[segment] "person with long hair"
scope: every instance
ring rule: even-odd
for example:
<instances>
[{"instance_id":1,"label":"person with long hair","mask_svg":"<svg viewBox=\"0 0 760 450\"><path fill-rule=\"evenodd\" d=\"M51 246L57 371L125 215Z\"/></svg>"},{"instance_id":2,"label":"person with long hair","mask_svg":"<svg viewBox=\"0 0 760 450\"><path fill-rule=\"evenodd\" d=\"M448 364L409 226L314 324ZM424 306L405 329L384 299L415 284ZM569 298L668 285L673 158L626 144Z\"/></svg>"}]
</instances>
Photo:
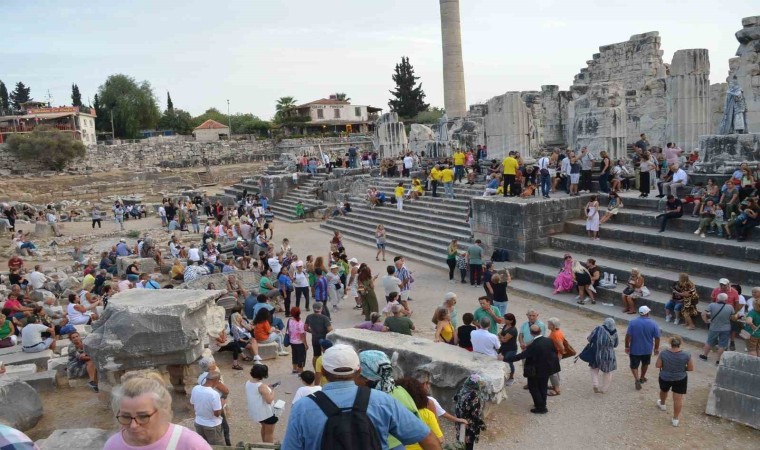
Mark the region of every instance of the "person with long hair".
<instances>
[{"instance_id":1,"label":"person with long hair","mask_svg":"<svg viewBox=\"0 0 760 450\"><path fill-rule=\"evenodd\" d=\"M622 199L616 191L612 191L609 195L607 210L604 215L600 220L600 224L603 224L616 215L624 207Z\"/></svg>"},{"instance_id":2,"label":"person with long hair","mask_svg":"<svg viewBox=\"0 0 760 450\"><path fill-rule=\"evenodd\" d=\"M442 445L444 441L443 432L441 431L437 416L435 411L427 408L430 404L425 385L416 379L411 377L406 377L396 380L396 385L402 387L409 394L418 410L418 417L431 431ZM422 450L422 447L418 444L406 445L406 450Z\"/></svg>"},{"instance_id":3,"label":"person with long hair","mask_svg":"<svg viewBox=\"0 0 760 450\"><path fill-rule=\"evenodd\" d=\"M695 329L693 318L699 314L696 306L699 300L699 297L694 284L689 278L688 273L680 273L678 281L673 284L672 291L672 299L665 304L666 314L666 322L673 320L674 325L679 325L679 314L683 317L686 327L691 330Z\"/></svg>"},{"instance_id":4,"label":"person with long hair","mask_svg":"<svg viewBox=\"0 0 760 450\"><path fill-rule=\"evenodd\" d=\"M454 327L451 322L448 309L444 307L439 307L436 309L435 316L436 328L434 342L442 342L453 345L457 345L457 338Z\"/></svg>"},{"instance_id":5,"label":"person with long hair","mask_svg":"<svg viewBox=\"0 0 760 450\"><path fill-rule=\"evenodd\" d=\"M639 184L640 198L647 198L650 192L651 184L651 172L657 167L656 164L651 161L651 157L649 152L644 151L641 157L639 177Z\"/></svg>"},{"instance_id":6,"label":"person with long hair","mask_svg":"<svg viewBox=\"0 0 760 450\"><path fill-rule=\"evenodd\" d=\"M554 281L554 289L553 294L555 295L561 292L569 292L574 288L572 267L573 265L573 257L569 254L564 254L563 266Z\"/></svg>"},{"instance_id":7,"label":"person with long hair","mask_svg":"<svg viewBox=\"0 0 760 450\"><path fill-rule=\"evenodd\" d=\"M598 234L599 232L599 224L600 220L599 215L599 203L596 195L592 195L590 199L585 208L586 220L586 228L588 235L590 239L599 240Z\"/></svg>"},{"instance_id":8,"label":"person with long hair","mask_svg":"<svg viewBox=\"0 0 760 450\"><path fill-rule=\"evenodd\" d=\"M645 279L637 268L632 268L630 277L628 281L627 285L622 294L622 299L625 307L622 312L629 314L636 314L636 309L635 300L643 296L643 290L645 287Z\"/></svg>"},{"instance_id":9,"label":"person with long hair","mask_svg":"<svg viewBox=\"0 0 760 450\"><path fill-rule=\"evenodd\" d=\"M574 280L578 287L577 303L583 305L589 299L593 305L596 303L595 296L595 288L593 288L593 283L591 275L587 268L583 266L580 261L575 260L572 267Z\"/></svg>"},{"instance_id":10,"label":"person with long hair","mask_svg":"<svg viewBox=\"0 0 760 450\"><path fill-rule=\"evenodd\" d=\"M362 310L366 320L369 321L372 313L380 312L376 294L374 288L374 282L378 277L379 275L372 276L370 267L364 264L359 268L358 281L358 293L360 294Z\"/></svg>"},{"instance_id":11,"label":"person with long hair","mask_svg":"<svg viewBox=\"0 0 760 450\"><path fill-rule=\"evenodd\" d=\"M378 224L375 231L376 246L377 246L376 260L379 261L380 254L382 254L383 261L386 261L385 253L386 241L386 232L385 228L383 224Z\"/></svg>"},{"instance_id":12,"label":"person with long hair","mask_svg":"<svg viewBox=\"0 0 760 450\"><path fill-rule=\"evenodd\" d=\"M233 354L233 363L232 368L236 370L243 370L238 361L239 355L247 349L252 353L253 358L243 354L243 361L261 361L261 357L258 354L258 344L256 340L252 338L250 324L247 323L239 312L234 312L230 317L230 333L232 337L232 342L228 342L226 338L226 333L222 333L214 340L218 346L220 351L230 350Z\"/></svg>"},{"instance_id":13,"label":"person with long hair","mask_svg":"<svg viewBox=\"0 0 760 450\"><path fill-rule=\"evenodd\" d=\"M454 273L457 266L458 245L458 241L456 239L452 239L447 249L447 257L446 261L449 269L449 283L455 283L454 277Z\"/></svg>"},{"instance_id":14,"label":"person with long hair","mask_svg":"<svg viewBox=\"0 0 760 450\"><path fill-rule=\"evenodd\" d=\"M271 325L271 311L266 308L261 308L256 314L253 322L254 336L256 340L259 344L273 342L277 343L279 356L286 356L290 354L285 350L283 344L284 338L280 330L274 329Z\"/></svg>"},{"instance_id":15,"label":"person with long hair","mask_svg":"<svg viewBox=\"0 0 760 450\"><path fill-rule=\"evenodd\" d=\"M301 373L304 369L308 347L308 342L306 338L306 333L304 329L304 324L301 318L301 311L299 307L292 307L290 310L290 317L287 322L286 327L286 333L288 334L292 351L291 360L292 358L292 373Z\"/></svg>"}]
</instances>

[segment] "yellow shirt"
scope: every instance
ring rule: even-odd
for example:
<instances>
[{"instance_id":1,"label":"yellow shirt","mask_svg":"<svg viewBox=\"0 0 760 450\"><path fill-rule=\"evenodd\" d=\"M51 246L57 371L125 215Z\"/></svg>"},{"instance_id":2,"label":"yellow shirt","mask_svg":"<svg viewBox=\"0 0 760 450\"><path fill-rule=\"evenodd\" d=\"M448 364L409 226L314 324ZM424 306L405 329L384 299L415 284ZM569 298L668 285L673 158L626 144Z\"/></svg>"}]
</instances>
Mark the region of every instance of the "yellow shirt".
<instances>
[{"instance_id":1,"label":"yellow shirt","mask_svg":"<svg viewBox=\"0 0 760 450\"><path fill-rule=\"evenodd\" d=\"M431 179L437 181L441 181L441 179L442 171L436 168L432 168L434 169L431 169L430 174Z\"/></svg>"},{"instance_id":2,"label":"yellow shirt","mask_svg":"<svg viewBox=\"0 0 760 450\"><path fill-rule=\"evenodd\" d=\"M452 169L448 168L441 171L441 181L444 183L454 182L454 173Z\"/></svg>"},{"instance_id":3,"label":"yellow shirt","mask_svg":"<svg viewBox=\"0 0 760 450\"><path fill-rule=\"evenodd\" d=\"M426 408L422 408L418 410L418 415L421 420L429 427L431 431L436 437L440 439L443 435L441 430L436 416L434 412ZM422 450L422 447L418 444L406 445L406 450Z\"/></svg>"},{"instance_id":4,"label":"yellow shirt","mask_svg":"<svg viewBox=\"0 0 760 450\"><path fill-rule=\"evenodd\" d=\"M322 367L322 355L321 355L316 359L315 364L315 369L316 373L321 373ZM326 385L328 382L325 376L323 374L321 378L320 385L322 386Z\"/></svg>"},{"instance_id":5,"label":"yellow shirt","mask_svg":"<svg viewBox=\"0 0 760 450\"><path fill-rule=\"evenodd\" d=\"M519 166L519 162L513 157L509 156L502 161L503 168L503 174L508 175L515 175L517 170Z\"/></svg>"},{"instance_id":6,"label":"yellow shirt","mask_svg":"<svg viewBox=\"0 0 760 450\"><path fill-rule=\"evenodd\" d=\"M454 165L464 165L465 159L465 155L464 153L460 151L453 154Z\"/></svg>"},{"instance_id":7,"label":"yellow shirt","mask_svg":"<svg viewBox=\"0 0 760 450\"><path fill-rule=\"evenodd\" d=\"M397 186L394 191L396 197L403 197L404 195L404 188L401 186Z\"/></svg>"}]
</instances>

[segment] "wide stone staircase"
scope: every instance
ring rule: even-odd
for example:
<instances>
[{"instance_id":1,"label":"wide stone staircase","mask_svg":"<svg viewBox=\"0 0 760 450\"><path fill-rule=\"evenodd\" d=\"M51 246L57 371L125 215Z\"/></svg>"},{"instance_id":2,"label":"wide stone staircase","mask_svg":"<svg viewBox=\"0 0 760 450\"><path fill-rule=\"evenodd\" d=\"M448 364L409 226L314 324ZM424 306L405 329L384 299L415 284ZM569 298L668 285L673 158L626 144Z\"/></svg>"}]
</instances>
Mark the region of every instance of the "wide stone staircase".
<instances>
[{"instance_id":1,"label":"wide stone staircase","mask_svg":"<svg viewBox=\"0 0 760 450\"><path fill-rule=\"evenodd\" d=\"M601 225L600 240L590 240L586 235L584 219L565 222L564 232L550 237L548 247L535 251L529 263L511 264L514 278L510 288L519 292L566 304L593 313L626 321L636 317L622 312L622 292L630 275L630 270L636 266L641 272L652 295L637 300L636 306L647 305L652 309L652 316L667 333L679 334L694 342L703 342L706 336L706 326L699 317L696 318L697 330L690 331L683 327L664 322L665 305L671 297L671 288L681 272L687 272L697 288L700 299L698 308L701 312L711 300L709 295L723 277L742 286L744 295L750 297L751 287L760 285L760 230L755 229L750 240L743 242L723 239L712 235L702 238L693 234L698 225L698 219L690 217L691 209L690 204L683 218L670 221L665 232L658 233L658 200L623 196L624 209L607 223ZM565 293L553 295L553 281L562 266L565 252L584 262L593 257L601 270L618 276L617 288L612 289L598 288L597 304L576 305L575 294ZM603 195L602 206L607 201Z\"/></svg>"}]
</instances>

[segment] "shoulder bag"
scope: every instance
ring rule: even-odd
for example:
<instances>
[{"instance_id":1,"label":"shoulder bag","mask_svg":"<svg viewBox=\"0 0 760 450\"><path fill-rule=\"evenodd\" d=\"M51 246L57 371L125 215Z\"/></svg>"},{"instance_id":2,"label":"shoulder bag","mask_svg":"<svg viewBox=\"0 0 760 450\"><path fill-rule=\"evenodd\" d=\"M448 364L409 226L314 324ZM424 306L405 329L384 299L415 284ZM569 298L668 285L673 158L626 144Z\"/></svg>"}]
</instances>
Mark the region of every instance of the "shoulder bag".
<instances>
[{"instance_id":1,"label":"shoulder bag","mask_svg":"<svg viewBox=\"0 0 760 450\"><path fill-rule=\"evenodd\" d=\"M566 338L563 337L563 343L564 351L562 355L562 359L565 359L571 357L576 356L577 352L576 351L569 343Z\"/></svg>"},{"instance_id":2,"label":"shoulder bag","mask_svg":"<svg viewBox=\"0 0 760 450\"><path fill-rule=\"evenodd\" d=\"M287 347L291 344L290 340L290 336L289 323L290 319L289 319L286 324L285 328L286 332L283 341L283 346Z\"/></svg>"},{"instance_id":3,"label":"shoulder bag","mask_svg":"<svg viewBox=\"0 0 760 450\"><path fill-rule=\"evenodd\" d=\"M597 335L599 331L598 328L594 331L594 334L591 339L581 352L582 353L578 354L574 360L576 363L579 359L587 363L589 363L596 359L596 347Z\"/></svg>"}]
</instances>

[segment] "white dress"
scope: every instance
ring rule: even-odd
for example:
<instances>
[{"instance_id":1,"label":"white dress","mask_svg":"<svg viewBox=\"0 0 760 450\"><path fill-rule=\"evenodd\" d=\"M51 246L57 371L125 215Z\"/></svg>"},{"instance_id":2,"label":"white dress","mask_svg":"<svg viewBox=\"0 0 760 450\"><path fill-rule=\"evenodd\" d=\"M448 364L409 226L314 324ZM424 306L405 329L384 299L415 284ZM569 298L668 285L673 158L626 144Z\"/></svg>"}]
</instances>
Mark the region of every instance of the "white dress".
<instances>
[{"instance_id":1,"label":"white dress","mask_svg":"<svg viewBox=\"0 0 760 450\"><path fill-rule=\"evenodd\" d=\"M586 225L586 230L589 231L595 231L595 232L599 231L599 225L600 221L599 217L598 206L592 205L594 204L589 204L588 209Z\"/></svg>"}]
</instances>

